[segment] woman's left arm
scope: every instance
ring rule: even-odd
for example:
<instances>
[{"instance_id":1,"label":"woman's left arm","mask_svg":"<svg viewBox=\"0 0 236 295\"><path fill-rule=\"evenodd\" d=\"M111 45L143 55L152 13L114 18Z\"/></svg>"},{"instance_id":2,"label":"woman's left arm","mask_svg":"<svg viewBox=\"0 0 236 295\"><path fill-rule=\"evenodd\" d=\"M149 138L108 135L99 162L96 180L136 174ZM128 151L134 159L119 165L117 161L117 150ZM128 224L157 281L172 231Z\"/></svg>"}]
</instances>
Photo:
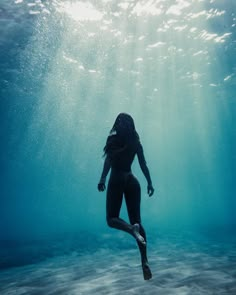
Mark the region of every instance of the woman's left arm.
<instances>
[{"instance_id":1,"label":"woman's left arm","mask_svg":"<svg viewBox=\"0 0 236 295\"><path fill-rule=\"evenodd\" d=\"M139 143L137 151L138 160L142 171L146 179L148 184L147 188L148 194L150 197L152 196L154 192L154 188L153 187L151 178L149 170L147 166L146 161L144 155L143 148L141 144L142 143Z\"/></svg>"}]
</instances>

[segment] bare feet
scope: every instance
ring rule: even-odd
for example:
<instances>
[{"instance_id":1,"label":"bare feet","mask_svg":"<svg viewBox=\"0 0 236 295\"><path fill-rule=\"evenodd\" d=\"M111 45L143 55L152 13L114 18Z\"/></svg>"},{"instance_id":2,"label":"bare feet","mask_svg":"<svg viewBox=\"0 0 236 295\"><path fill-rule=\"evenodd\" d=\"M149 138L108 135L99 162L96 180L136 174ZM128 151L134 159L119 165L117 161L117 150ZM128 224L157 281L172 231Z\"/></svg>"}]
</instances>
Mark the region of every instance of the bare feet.
<instances>
[{"instance_id":1,"label":"bare feet","mask_svg":"<svg viewBox=\"0 0 236 295\"><path fill-rule=\"evenodd\" d=\"M137 242L141 243L142 245L146 245L146 243L142 235L140 235L139 230L140 228L138 223L137 223L133 225L133 232L135 239L136 237Z\"/></svg>"},{"instance_id":2,"label":"bare feet","mask_svg":"<svg viewBox=\"0 0 236 295\"><path fill-rule=\"evenodd\" d=\"M152 278L152 274L149 266L147 262L146 262L142 264L143 274L144 280L150 280Z\"/></svg>"}]
</instances>

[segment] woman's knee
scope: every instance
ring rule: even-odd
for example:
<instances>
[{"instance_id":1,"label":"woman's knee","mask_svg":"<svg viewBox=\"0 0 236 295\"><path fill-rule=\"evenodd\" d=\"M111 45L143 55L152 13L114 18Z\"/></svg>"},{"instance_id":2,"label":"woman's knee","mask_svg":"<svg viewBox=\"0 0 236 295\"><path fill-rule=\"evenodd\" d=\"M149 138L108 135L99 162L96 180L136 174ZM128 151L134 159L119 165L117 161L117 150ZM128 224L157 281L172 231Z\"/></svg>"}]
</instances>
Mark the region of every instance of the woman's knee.
<instances>
[{"instance_id":1,"label":"woman's knee","mask_svg":"<svg viewBox=\"0 0 236 295\"><path fill-rule=\"evenodd\" d=\"M114 218L110 217L108 217L106 218L107 224L109 227L114 227Z\"/></svg>"}]
</instances>

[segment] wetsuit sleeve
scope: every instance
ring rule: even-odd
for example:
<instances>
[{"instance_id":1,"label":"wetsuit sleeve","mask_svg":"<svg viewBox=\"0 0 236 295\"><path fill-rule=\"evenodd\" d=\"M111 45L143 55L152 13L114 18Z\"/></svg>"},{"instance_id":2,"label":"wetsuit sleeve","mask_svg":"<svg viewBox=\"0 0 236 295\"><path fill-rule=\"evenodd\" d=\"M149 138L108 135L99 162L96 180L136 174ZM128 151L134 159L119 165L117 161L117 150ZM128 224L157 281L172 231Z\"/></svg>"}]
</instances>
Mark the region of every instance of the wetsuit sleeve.
<instances>
[{"instance_id":1,"label":"wetsuit sleeve","mask_svg":"<svg viewBox=\"0 0 236 295\"><path fill-rule=\"evenodd\" d=\"M109 158L106 156L104 163L102 174L100 179L100 183L105 183L106 179L107 176L111 167L111 164Z\"/></svg>"},{"instance_id":2,"label":"wetsuit sleeve","mask_svg":"<svg viewBox=\"0 0 236 295\"><path fill-rule=\"evenodd\" d=\"M152 183L149 170L147 166L146 161L144 155L143 148L140 142L138 145L137 151L137 155L140 167L147 181L148 185L152 185Z\"/></svg>"}]
</instances>

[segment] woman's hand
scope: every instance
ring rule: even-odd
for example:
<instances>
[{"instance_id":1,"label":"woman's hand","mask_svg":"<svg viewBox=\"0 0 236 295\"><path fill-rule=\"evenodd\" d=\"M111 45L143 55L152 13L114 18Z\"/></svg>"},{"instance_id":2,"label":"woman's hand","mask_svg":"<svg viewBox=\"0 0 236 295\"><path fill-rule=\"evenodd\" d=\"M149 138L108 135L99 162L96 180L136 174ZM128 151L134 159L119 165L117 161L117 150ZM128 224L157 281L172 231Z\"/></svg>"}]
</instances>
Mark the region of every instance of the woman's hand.
<instances>
[{"instance_id":1,"label":"woman's hand","mask_svg":"<svg viewBox=\"0 0 236 295\"><path fill-rule=\"evenodd\" d=\"M103 182L99 182L97 188L98 188L98 192L99 190L100 192L105 190L106 188L105 183Z\"/></svg>"},{"instance_id":2,"label":"woman's hand","mask_svg":"<svg viewBox=\"0 0 236 295\"><path fill-rule=\"evenodd\" d=\"M154 192L154 188L153 188L152 184L148 184L147 189L147 191L150 198L152 196Z\"/></svg>"}]
</instances>

